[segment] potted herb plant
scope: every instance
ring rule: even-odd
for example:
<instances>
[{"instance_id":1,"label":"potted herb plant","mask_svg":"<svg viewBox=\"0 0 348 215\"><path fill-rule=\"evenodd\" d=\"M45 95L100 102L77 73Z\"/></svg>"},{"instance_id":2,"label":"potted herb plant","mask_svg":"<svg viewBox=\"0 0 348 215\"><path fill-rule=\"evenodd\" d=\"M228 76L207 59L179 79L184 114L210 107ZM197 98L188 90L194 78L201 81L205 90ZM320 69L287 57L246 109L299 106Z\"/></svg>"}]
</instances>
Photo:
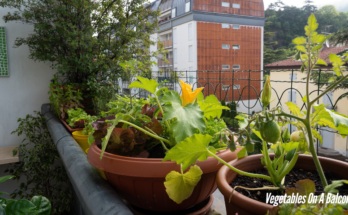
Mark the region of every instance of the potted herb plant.
<instances>
[{"instance_id":1,"label":"potted herb plant","mask_svg":"<svg viewBox=\"0 0 348 215\"><path fill-rule=\"evenodd\" d=\"M319 133L314 129L318 126L327 126L336 130L344 138L348 133L348 117L331 110L326 109L324 104L315 104L319 99L347 78L348 75L343 75L345 59L330 53L330 58L335 72L340 79L333 83L317 97L310 97L309 90L309 82L312 69L317 65L326 65L325 61L319 58L320 49L329 36L317 34L316 30L318 26L314 14L308 18L308 24L305 28L306 37L299 37L294 40L298 53L294 58L303 62L302 72L307 71L307 80L306 95L303 99L308 109L304 112L292 102L285 103L293 114L285 113L280 106L270 110L266 109L271 99L271 87L269 77L267 78L261 98L264 108L262 112L255 114L249 118L241 116L236 116L241 120L240 131L233 134L238 136L238 143L245 146L238 154L238 159L229 163L221 161L225 164L218 173L217 178L218 187L225 197L227 214L266 214L269 209L275 215L278 210L273 210L273 206L247 197L235 191L230 185L236 178L238 174L253 178L255 184L259 180L263 180L263 184L268 181L269 185L264 187L254 188L239 186L246 190L254 190L272 192L283 194L289 189L289 184L284 182L291 177L290 171L297 168L304 170L305 178L309 177L308 171L316 170L323 189L319 192L328 193L333 191L330 187L337 186L337 182L328 183L323 170L330 171L340 179L348 179L348 163L317 156L314 143L315 139L323 141ZM250 137L252 132L262 140L262 154L244 157L253 150L254 144ZM290 135L287 130L281 133L281 128L289 123L293 124L299 130ZM320 210L328 211L330 205L322 204ZM290 214L291 210L286 211L284 206L280 214ZM272 154L268 154L267 144L271 145ZM301 192L293 189L292 192L303 194L305 185ZM265 168L266 174L257 173ZM311 155L304 155L300 153L307 153ZM235 146L231 145L233 151ZM305 210L307 205L304 205Z\"/></svg>"},{"instance_id":2,"label":"potted herb plant","mask_svg":"<svg viewBox=\"0 0 348 215\"><path fill-rule=\"evenodd\" d=\"M88 153L88 161L94 166L105 171L108 180L117 190L133 207L148 211L171 212L175 211L179 214L184 214L186 209L191 208L208 199L216 189L215 176L222 163L212 157L208 158L205 148L209 149L213 155L224 161L230 161L236 158L237 151L233 152L226 149L231 140L231 133L224 122L220 117L224 108L213 94L205 98L200 91L204 88L199 88L193 91L190 85L181 81L182 95L177 92L169 90L165 87L160 87L156 81L138 77L138 81L132 83L128 88L138 88L150 92L152 96L145 104L130 103L131 109L126 114L118 113L114 116L105 117L93 123L95 141L91 146ZM211 198L208 204L212 204Z\"/></svg>"},{"instance_id":3,"label":"potted herb plant","mask_svg":"<svg viewBox=\"0 0 348 215\"><path fill-rule=\"evenodd\" d=\"M81 108L78 108L74 109L69 109L68 112L69 117L67 121L68 124L69 122L69 126L73 127L77 125L80 127L84 127L83 128L82 130L72 132L73 137L84 151L85 151L89 148L88 139L89 135L93 133L93 129L92 124L94 121L98 119L98 117L89 115L82 109Z\"/></svg>"},{"instance_id":4,"label":"potted herb plant","mask_svg":"<svg viewBox=\"0 0 348 215\"><path fill-rule=\"evenodd\" d=\"M49 99L51 104L52 104L52 108L54 112L59 118L68 130L71 132L79 130L82 130L81 126L83 126L81 123L74 126L76 128L71 128L66 122L66 121L68 117L68 110L83 107L81 103L82 99L82 95L79 89L72 85L63 85L58 82L58 78L56 77L55 77L50 84L50 91L48 92L50 95Z\"/></svg>"}]
</instances>

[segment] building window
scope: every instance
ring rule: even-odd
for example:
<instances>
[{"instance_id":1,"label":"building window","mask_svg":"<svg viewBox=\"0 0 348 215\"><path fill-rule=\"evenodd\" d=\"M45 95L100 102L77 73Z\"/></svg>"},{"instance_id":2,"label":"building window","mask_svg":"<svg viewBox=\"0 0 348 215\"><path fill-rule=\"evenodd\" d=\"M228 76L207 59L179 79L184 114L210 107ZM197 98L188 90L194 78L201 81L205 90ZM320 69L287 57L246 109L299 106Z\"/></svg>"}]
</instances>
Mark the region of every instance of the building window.
<instances>
[{"instance_id":1,"label":"building window","mask_svg":"<svg viewBox=\"0 0 348 215\"><path fill-rule=\"evenodd\" d=\"M189 67L189 71L193 71L193 67Z\"/></svg>"},{"instance_id":2,"label":"building window","mask_svg":"<svg viewBox=\"0 0 348 215\"><path fill-rule=\"evenodd\" d=\"M239 9L240 8L240 4L235 4L234 2L233 7L234 8L238 8Z\"/></svg>"},{"instance_id":3,"label":"building window","mask_svg":"<svg viewBox=\"0 0 348 215\"><path fill-rule=\"evenodd\" d=\"M230 69L230 65L222 65L222 69Z\"/></svg>"},{"instance_id":4,"label":"building window","mask_svg":"<svg viewBox=\"0 0 348 215\"><path fill-rule=\"evenodd\" d=\"M238 45L233 45L233 49L240 49L240 46Z\"/></svg>"},{"instance_id":5,"label":"building window","mask_svg":"<svg viewBox=\"0 0 348 215\"><path fill-rule=\"evenodd\" d=\"M222 44L222 49L230 49L230 45L226 44Z\"/></svg>"},{"instance_id":6,"label":"building window","mask_svg":"<svg viewBox=\"0 0 348 215\"><path fill-rule=\"evenodd\" d=\"M189 47L189 62L192 62L193 60L193 47L191 44Z\"/></svg>"},{"instance_id":7,"label":"building window","mask_svg":"<svg viewBox=\"0 0 348 215\"><path fill-rule=\"evenodd\" d=\"M233 27L233 29L240 29L240 25L238 25L234 24Z\"/></svg>"},{"instance_id":8,"label":"building window","mask_svg":"<svg viewBox=\"0 0 348 215\"><path fill-rule=\"evenodd\" d=\"M240 69L240 65L233 65L233 69Z\"/></svg>"},{"instance_id":9,"label":"building window","mask_svg":"<svg viewBox=\"0 0 348 215\"><path fill-rule=\"evenodd\" d=\"M177 52L177 48L175 48L174 51L174 63L177 63L178 61Z\"/></svg>"},{"instance_id":10,"label":"building window","mask_svg":"<svg viewBox=\"0 0 348 215\"><path fill-rule=\"evenodd\" d=\"M177 42L177 30L175 27L173 30L173 43L176 44Z\"/></svg>"},{"instance_id":11,"label":"building window","mask_svg":"<svg viewBox=\"0 0 348 215\"><path fill-rule=\"evenodd\" d=\"M228 2L222 2L222 7L230 7L230 3Z\"/></svg>"},{"instance_id":12,"label":"building window","mask_svg":"<svg viewBox=\"0 0 348 215\"><path fill-rule=\"evenodd\" d=\"M172 9L171 19L172 18L176 17L176 8Z\"/></svg>"},{"instance_id":13,"label":"building window","mask_svg":"<svg viewBox=\"0 0 348 215\"><path fill-rule=\"evenodd\" d=\"M240 89L240 85L233 85L233 89Z\"/></svg>"},{"instance_id":14,"label":"building window","mask_svg":"<svg viewBox=\"0 0 348 215\"><path fill-rule=\"evenodd\" d=\"M190 2L186 2L185 7L185 12L189 12L190 10Z\"/></svg>"},{"instance_id":15,"label":"building window","mask_svg":"<svg viewBox=\"0 0 348 215\"><path fill-rule=\"evenodd\" d=\"M192 40L193 38L192 39L193 35L192 28L192 23L188 25L188 40Z\"/></svg>"},{"instance_id":16,"label":"building window","mask_svg":"<svg viewBox=\"0 0 348 215\"><path fill-rule=\"evenodd\" d=\"M192 83L193 83L193 76L190 76L189 78L189 82Z\"/></svg>"},{"instance_id":17,"label":"building window","mask_svg":"<svg viewBox=\"0 0 348 215\"><path fill-rule=\"evenodd\" d=\"M222 24L222 28L229 28L231 26L228 24Z\"/></svg>"}]
</instances>

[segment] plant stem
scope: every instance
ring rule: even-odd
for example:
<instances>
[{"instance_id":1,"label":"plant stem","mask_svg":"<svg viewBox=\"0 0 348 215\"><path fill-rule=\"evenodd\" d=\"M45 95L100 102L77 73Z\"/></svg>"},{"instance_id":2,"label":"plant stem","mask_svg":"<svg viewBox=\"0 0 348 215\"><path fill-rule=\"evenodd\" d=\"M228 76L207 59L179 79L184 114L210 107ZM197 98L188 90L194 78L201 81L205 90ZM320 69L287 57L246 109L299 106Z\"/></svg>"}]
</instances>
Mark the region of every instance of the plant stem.
<instances>
[{"instance_id":1,"label":"plant stem","mask_svg":"<svg viewBox=\"0 0 348 215\"><path fill-rule=\"evenodd\" d=\"M170 151L169 150L165 145L162 140L159 140L161 143L163 147L166 151ZM156 135L158 135L156 133L149 128L145 126L146 129L150 132Z\"/></svg>"},{"instance_id":2,"label":"plant stem","mask_svg":"<svg viewBox=\"0 0 348 215\"><path fill-rule=\"evenodd\" d=\"M160 102L159 101L158 97L156 94L155 97L161 112L163 117L164 117L164 112ZM170 129L170 125L168 121L166 120L165 122L168 129L169 131Z\"/></svg>"},{"instance_id":3,"label":"plant stem","mask_svg":"<svg viewBox=\"0 0 348 215\"><path fill-rule=\"evenodd\" d=\"M140 127L134 124L127 121L121 120L118 121L129 125L130 125L139 130L156 139L161 140L169 144L170 146L171 144L172 143L168 140L161 137L157 135L155 135Z\"/></svg>"},{"instance_id":4,"label":"plant stem","mask_svg":"<svg viewBox=\"0 0 348 215\"><path fill-rule=\"evenodd\" d=\"M270 176L271 177L273 182L272 182L275 186L279 186L278 181L279 181L278 176L275 172L272 166L270 158L268 152L267 145L266 141L263 141L263 146L262 144L263 149L262 154L264 158L265 163Z\"/></svg>"},{"instance_id":5,"label":"plant stem","mask_svg":"<svg viewBox=\"0 0 348 215\"><path fill-rule=\"evenodd\" d=\"M338 81L334 83L323 92L317 97L312 101L310 102L311 104L312 105L323 96L333 89L334 88L339 84L345 80L348 76L347 74L346 76L344 76ZM308 101L308 96L307 99Z\"/></svg>"},{"instance_id":6,"label":"plant stem","mask_svg":"<svg viewBox=\"0 0 348 215\"><path fill-rule=\"evenodd\" d=\"M279 173L280 175L280 179L284 178L293 168L295 165L298 159L299 154L297 152L298 149L297 148L294 156L290 162L291 163L288 163L286 167Z\"/></svg>"},{"instance_id":7,"label":"plant stem","mask_svg":"<svg viewBox=\"0 0 348 215\"><path fill-rule=\"evenodd\" d=\"M310 38L309 36L307 47L308 52L307 71L307 79L306 88L307 108L306 118L303 122L306 127L308 136L309 144L309 149L312 155L316 168L324 188L325 187L327 186L327 182L322 168L317 156L314 144L313 136L311 128L311 108L313 103L311 101L310 103L309 94L309 83L312 65L311 58L311 43Z\"/></svg>"},{"instance_id":8,"label":"plant stem","mask_svg":"<svg viewBox=\"0 0 348 215\"><path fill-rule=\"evenodd\" d=\"M242 171L230 165L222 159L213 153L209 150L207 150L210 156L214 157L215 158L228 167L232 170L242 175L248 176L249 177L262 178L271 182L272 182L272 181L271 177L265 175L257 174L250 173Z\"/></svg>"},{"instance_id":9,"label":"plant stem","mask_svg":"<svg viewBox=\"0 0 348 215\"><path fill-rule=\"evenodd\" d=\"M278 114L275 114L275 116L285 116L291 118L297 119L299 121L304 122L305 119L301 118L297 116L291 115L293 114L288 114L284 112L282 112Z\"/></svg>"}]
</instances>

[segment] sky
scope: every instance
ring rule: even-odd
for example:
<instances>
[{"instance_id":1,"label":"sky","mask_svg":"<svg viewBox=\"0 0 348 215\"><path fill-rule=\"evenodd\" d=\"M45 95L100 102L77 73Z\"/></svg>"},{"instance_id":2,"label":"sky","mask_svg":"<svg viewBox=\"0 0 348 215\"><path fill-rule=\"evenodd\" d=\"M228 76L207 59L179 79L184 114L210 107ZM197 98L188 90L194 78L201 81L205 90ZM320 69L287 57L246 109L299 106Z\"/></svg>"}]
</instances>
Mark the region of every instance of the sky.
<instances>
[{"instance_id":1,"label":"sky","mask_svg":"<svg viewBox=\"0 0 348 215\"><path fill-rule=\"evenodd\" d=\"M330 4L335 6L337 9L337 10L341 12L341 11L348 12L348 0L329 0L331 1L325 0L313 0L314 3L313 4L317 6L319 8L325 5L326 5ZM282 0L286 5L293 6L302 7L304 4L304 0ZM267 9L270 3L273 3L277 1L275 0L263 0L264 2L265 9Z\"/></svg>"}]
</instances>

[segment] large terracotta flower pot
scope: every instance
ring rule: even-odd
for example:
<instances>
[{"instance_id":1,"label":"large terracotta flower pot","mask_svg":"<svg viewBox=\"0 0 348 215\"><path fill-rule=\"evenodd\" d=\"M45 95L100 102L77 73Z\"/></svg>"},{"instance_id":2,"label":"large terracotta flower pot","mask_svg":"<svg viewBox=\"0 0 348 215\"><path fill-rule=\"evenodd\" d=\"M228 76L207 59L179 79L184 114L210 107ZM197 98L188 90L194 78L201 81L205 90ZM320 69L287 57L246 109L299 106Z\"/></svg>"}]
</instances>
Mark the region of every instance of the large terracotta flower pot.
<instances>
[{"instance_id":1,"label":"large terracotta flower pot","mask_svg":"<svg viewBox=\"0 0 348 215\"><path fill-rule=\"evenodd\" d=\"M238 215L264 215L268 213L266 212L274 207L271 205L254 200L234 191L230 204L229 199L232 192L232 188L230 184L235 178L239 174L229 169L227 166L223 166L219 171L217 175L217 180L216 180L218 188L225 197L225 202L227 213L227 215L234 215L238 212ZM348 163L347 163L329 158L319 157L320 162L322 166L323 170L332 172L343 179L348 179ZM241 170L246 171L251 171L264 168L260 159L262 155L258 154L229 162L229 164ZM297 162L294 168L302 169L310 171L316 170L316 168L312 156L308 155L304 155L300 154L298 158ZM270 154L272 160L275 154Z\"/></svg>"},{"instance_id":2,"label":"large terracotta flower pot","mask_svg":"<svg viewBox=\"0 0 348 215\"><path fill-rule=\"evenodd\" d=\"M184 210L198 204L206 199L215 191L217 187L215 182L216 174L222 165L215 158L210 157L205 161L195 163L202 169L203 173L200 181L195 188L191 196L180 204L178 204L171 200L166 193L164 184L166 175L173 170L180 172L179 166L175 162L167 161L162 163L162 159L137 158L120 156L109 153L104 153L102 160L99 159L101 151L94 142L89 150L87 158L90 164L99 169L105 172L107 179L116 190L132 205L150 211L172 212ZM236 158L237 151L233 153L229 150L225 150L217 153L219 157L228 162Z\"/></svg>"}]
</instances>

